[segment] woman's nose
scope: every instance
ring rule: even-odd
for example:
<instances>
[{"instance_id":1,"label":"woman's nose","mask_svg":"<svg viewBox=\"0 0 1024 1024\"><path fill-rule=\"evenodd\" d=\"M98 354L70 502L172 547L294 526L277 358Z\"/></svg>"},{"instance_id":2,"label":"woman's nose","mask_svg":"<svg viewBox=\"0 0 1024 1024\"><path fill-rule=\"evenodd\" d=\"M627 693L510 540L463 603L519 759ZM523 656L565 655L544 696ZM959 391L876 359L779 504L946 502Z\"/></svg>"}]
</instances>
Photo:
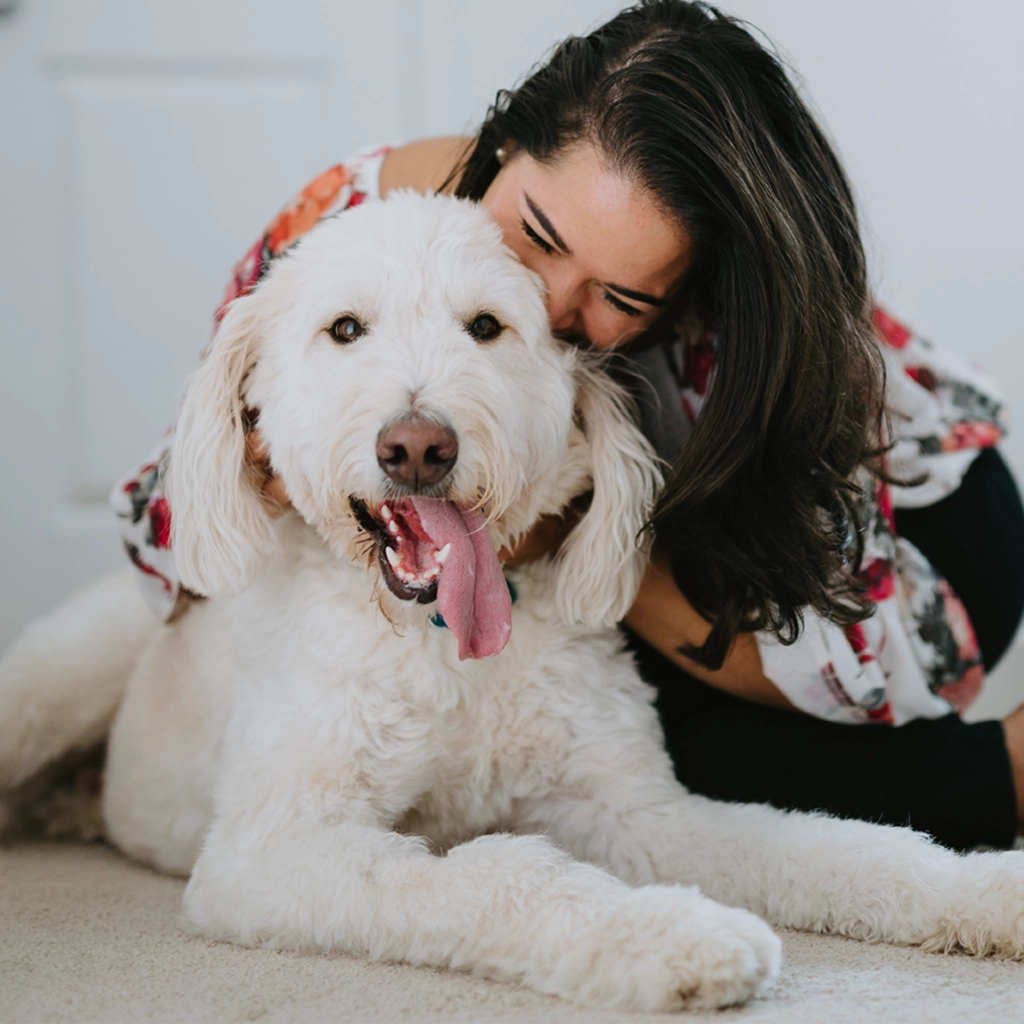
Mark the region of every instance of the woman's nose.
<instances>
[{"instance_id":1,"label":"woman's nose","mask_svg":"<svg viewBox=\"0 0 1024 1024\"><path fill-rule=\"evenodd\" d=\"M568 309L560 313L556 310L552 310L549 306L549 319L552 329L556 332L568 331L573 328L577 320L578 309Z\"/></svg>"},{"instance_id":2,"label":"woman's nose","mask_svg":"<svg viewBox=\"0 0 1024 1024\"><path fill-rule=\"evenodd\" d=\"M548 284L547 309L549 321L554 331L564 331L572 329L577 322L580 314L579 289L564 285L560 286Z\"/></svg>"}]
</instances>

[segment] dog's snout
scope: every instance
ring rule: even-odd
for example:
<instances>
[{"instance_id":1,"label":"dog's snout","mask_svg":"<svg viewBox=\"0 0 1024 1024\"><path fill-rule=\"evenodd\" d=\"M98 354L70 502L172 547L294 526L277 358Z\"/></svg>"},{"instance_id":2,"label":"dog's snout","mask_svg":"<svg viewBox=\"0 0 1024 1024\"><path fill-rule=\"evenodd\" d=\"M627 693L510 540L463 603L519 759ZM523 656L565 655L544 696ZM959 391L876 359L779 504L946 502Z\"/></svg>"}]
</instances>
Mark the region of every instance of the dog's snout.
<instances>
[{"instance_id":1,"label":"dog's snout","mask_svg":"<svg viewBox=\"0 0 1024 1024\"><path fill-rule=\"evenodd\" d=\"M453 429L418 417L414 417L397 422L385 428L378 437L376 448L378 464L390 479L407 487L416 487L438 483L450 473L456 462L458 454L458 441Z\"/></svg>"}]
</instances>

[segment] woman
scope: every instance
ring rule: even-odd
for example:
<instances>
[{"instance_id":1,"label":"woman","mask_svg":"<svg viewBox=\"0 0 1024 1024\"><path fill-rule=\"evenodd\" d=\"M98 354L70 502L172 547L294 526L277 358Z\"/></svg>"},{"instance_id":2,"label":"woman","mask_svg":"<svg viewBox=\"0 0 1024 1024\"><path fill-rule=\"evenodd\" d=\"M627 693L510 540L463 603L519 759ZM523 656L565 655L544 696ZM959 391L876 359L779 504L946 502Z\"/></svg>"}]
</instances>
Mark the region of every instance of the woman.
<instances>
[{"instance_id":1,"label":"woman","mask_svg":"<svg viewBox=\"0 0 1024 1024\"><path fill-rule=\"evenodd\" d=\"M998 453L1000 403L983 377L930 348L871 305L854 204L839 161L778 64L739 24L698 3L649 0L625 11L587 38L571 38L518 89L501 95L475 140L432 140L368 153L319 177L281 214L239 266L224 302L251 290L271 261L321 218L397 188L447 189L485 205L520 258L545 280L552 328L562 337L624 354L619 369L634 381L647 432L672 468L652 522L657 544L651 569L627 622L643 672L656 686L668 745L683 784L711 795L911 824L956 847L1010 844L1024 815L1024 708L1000 722L965 725L958 716L1012 637L1024 604L1024 510ZM185 607L175 584L157 459L116 491L132 557L161 586L167 606ZM288 501L260 457L256 431L251 435L254 481L272 501ZM557 543L559 524L547 524L514 557L535 557ZM895 433L882 414L884 377Z\"/></svg>"}]
</instances>

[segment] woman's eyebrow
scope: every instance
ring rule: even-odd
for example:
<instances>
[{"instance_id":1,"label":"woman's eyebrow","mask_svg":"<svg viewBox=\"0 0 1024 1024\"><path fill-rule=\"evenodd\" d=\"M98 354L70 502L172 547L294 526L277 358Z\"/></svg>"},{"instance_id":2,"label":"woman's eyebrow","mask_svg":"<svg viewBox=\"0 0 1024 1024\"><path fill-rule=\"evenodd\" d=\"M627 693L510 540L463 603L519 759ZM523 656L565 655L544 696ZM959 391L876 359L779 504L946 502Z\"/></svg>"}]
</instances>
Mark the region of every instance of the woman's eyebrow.
<instances>
[{"instance_id":1,"label":"woman's eyebrow","mask_svg":"<svg viewBox=\"0 0 1024 1024\"><path fill-rule=\"evenodd\" d=\"M530 210L536 218L542 227L548 234L553 243L566 255L572 255L571 250L558 233L549 219L524 190L523 195Z\"/></svg>"},{"instance_id":2,"label":"woman's eyebrow","mask_svg":"<svg viewBox=\"0 0 1024 1024\"><path fill-rule=\"evenodd\" d=\"M666 306L669 301L665 298L659 298L655 296L610 283L605 283L605 287L610 290L629 298L655 306Z\"/></svg>"}]
</instances>

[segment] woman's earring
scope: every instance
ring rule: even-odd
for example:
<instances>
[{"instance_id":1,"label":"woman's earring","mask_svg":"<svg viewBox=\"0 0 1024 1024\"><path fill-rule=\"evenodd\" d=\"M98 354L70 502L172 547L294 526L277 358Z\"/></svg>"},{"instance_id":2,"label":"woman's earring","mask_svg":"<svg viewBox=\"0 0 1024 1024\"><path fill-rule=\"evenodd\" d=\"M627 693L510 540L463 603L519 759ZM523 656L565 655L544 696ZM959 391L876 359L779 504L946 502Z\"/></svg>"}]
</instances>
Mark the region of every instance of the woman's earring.
<instances>
[{"instance_id":1,"label":"woman's earring","mask_svg":"<svg viewBox=\"0 0 1024 1024\"><path fill-rule=\"evenodd\" d=\"M502 147L498 147L495 151L495 157L500 165L504 165L506 161L507 156L506 150Z\"/></svg>"}]
</instances>

